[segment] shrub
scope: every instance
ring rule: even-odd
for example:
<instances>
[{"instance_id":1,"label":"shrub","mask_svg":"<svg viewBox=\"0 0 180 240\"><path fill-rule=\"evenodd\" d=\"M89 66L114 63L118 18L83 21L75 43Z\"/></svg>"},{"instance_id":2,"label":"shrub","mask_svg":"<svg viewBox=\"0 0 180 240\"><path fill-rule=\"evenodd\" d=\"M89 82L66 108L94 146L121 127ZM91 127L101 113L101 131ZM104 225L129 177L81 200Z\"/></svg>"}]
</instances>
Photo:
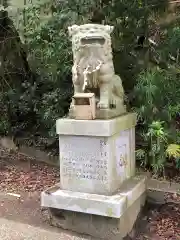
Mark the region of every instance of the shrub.
<instances>
[{"instance_id":1,"label":"shrub","mask_svg":"<svg viewBox=\"0 0 180 240\"><path fill-rule=\"evenodd\" d=\"M33 111L36 116L35 132L39 132L45 136L55 136L55 122L57 118L63 117L67 113L72 93L72 81L71 77L72 55L71 43L68 37L67 27L73 24L81 24L91 22L102 22L115 25L115 29L113 37L113 43L115 55L116 67L117 69L121 68L123 71L122 75L132 79L128 87L132 88L132 84L139 69L138 64L135 64L136 60L131 55L127 55L127 51L132 51L138 34L144 23L141 18L141 15L144 14L142 10L139 11L140 15L136 14L135 6L123 2L115 1L114 4L104 1L100 4L93 0L89 1L85 0L81 1L66 1L55 4L50 1L35 5L30 5L26 7L21 14L19 20L19 31L23 36L28 56L28 62L32 71L36 76L33 84L30 84L29 89L33 87L34 91L32 102L34 107ZM121 56L127 60L126 71L124 67L124 61L118 62ZM42 15L48 8L48 16ZM116 9L121 10L122 16ZM138 1L134 4L139 7ZM120 8L127 9L125 12ZM24 96L25 98L27 93L25 92ZM134 32L132 33L132 27Z\"/></svg>"},{"instance_id":2,"label":"shrub","mask_svg":"<svg viewBox=\"0 0 180 240\"><path fill-rule=\"evenodd\" d=\"M156 174L162 171L167 163L167 159L172 157L176 159L180 157L179 147L179 143L177 138L178 130L176 124L176 118L179 113L180 109L180 105L177 100L180 98L180 80L178 75L165 70L162 70L156 67L141 73L137 81L134 91L136 100L134 109L138 114L139 125L138 130L139 128L140 141L137 152L137 158L141 159L141 164L151 166Z\"/></svg>"}]
</instances>

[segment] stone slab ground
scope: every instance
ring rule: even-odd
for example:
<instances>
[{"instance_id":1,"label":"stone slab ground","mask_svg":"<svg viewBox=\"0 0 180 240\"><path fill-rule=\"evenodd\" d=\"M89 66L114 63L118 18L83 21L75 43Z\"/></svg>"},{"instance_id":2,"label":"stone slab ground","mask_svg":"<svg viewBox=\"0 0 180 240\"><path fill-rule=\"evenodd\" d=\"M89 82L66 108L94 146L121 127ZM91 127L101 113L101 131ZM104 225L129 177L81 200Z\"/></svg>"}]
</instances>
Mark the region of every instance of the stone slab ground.
<instances>
[{"instance_id":1,"label":"stone slab ground","mask_svg":"<svg viewBox=\"0 0 180 240\"><path fill-rule=\"evenodd\" d=\"M61 232L57 232L50 230L43 229L38 227L35 227L31 225L20 223L2 218L0 218L0 239L5 240L37 240L35 239L42 240L87 240L91 238L78 237L71 234L69 234Z\"/></svg>"},{"instance_id":2,"label":"stone slab ground","mask_svg":"<svg viewBox=\"0 0 180 240\"><path fill-rule=\"evenodd\" d=\"M40 196L38 192L31 194L26 194L28 193L21 194L21 198L17 198L13 196L9 196L5 193L0 193L0 239L3 240L46 240L89 240L96 240L87 236L79 235L70 231L67 231L53 227L51 227L48 223L44 222L42 218L40 206L39 197Z\"/></svg>"}]
</instances>

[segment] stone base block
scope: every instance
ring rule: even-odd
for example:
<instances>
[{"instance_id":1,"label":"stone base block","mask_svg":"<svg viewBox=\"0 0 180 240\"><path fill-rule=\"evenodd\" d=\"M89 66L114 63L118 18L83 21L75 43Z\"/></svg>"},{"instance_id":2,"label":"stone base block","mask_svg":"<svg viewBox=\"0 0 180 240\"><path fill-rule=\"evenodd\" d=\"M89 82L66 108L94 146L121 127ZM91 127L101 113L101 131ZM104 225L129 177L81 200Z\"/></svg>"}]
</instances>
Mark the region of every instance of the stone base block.
<instances>
[{"instance_id":1,"label":"stone base block","mask_svg":"<svg viewBox=\"0 0 180 240\"><path fill-rule=\"evenodd\" d=\"M112 196L106 196L93 194L73 192L58 189L58 186L43 192L41 196L41 203L42 209L48 210L47 218L50 220L50 224L66 229L72 230L81 233L90 235L97 238L106 239L119 240L126 236L131 231L141 209L145 202L146 186L146 176L137 176L126 181L121 187L117 193ZM47 211L43 211L44 214Z\"/></svg>"},{"instance_id":2,"label":"stone base block","mask_svg":"<svg viewBox=\"0 0 180 240\"><path fill-rule=\"evenodd\" d=\"M60 186L61 190L66 190L70 191L102 195L114 195L124 181L135 175L135 136L136 114L132 113L128 113L120 117L108 120L85 120L63 119L57 120L56 127L57 134L59 135L60 175Z\"/></svg>"},{"instance_id":3,"label":"stone base block","mask_svg":"<svg viewBox=\"0 0 180 240\"><path fill-rule=\"evenodd\" d=\"M86 136L91 137L89 136L96 137L110 137L125 130L135 127L137 122L137 115L134 113L127 113L123 115L112 119L106 120L78 120L65 118L61 118L56 121L56 133L62 137L63 136Z\"/></svg>"},{"instance_id":4,"label":"stone base block","mask_svg":"<svg viewBox=\"0 0 180 240\"><path fill-rule=\"evenodd\" d=\"M127 110L126 111L126 107L124 104L123 106L119 106L119 108L111 109L96 109L96 119L111 119L122 115L125 114ZM72 108L70 109L69 110L68 118L73 119L75 119L75 114Z\"/></svg>"},{"instance_id":5,"label":"stone base block","mask_svg":"<svg viewBox=\"0 0 180 240\"><path fill-rule=\"evenodd\" d=\"M96 119L111 119L122 115L126 113L126 107L125 105L123 106L119 106L119 108L117 109L97 109L96 112Z\"/></svg>"}]
</instances>

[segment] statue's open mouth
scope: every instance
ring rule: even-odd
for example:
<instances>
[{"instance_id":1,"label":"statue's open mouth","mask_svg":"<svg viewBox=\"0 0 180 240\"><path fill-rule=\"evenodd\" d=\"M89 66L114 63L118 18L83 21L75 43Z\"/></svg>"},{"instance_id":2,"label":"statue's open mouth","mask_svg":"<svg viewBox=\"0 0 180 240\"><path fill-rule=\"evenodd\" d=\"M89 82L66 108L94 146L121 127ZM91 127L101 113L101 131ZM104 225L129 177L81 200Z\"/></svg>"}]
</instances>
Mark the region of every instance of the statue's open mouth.
<instances>
[{"instance_id":1,"label":"statue's open mouth","mask_svg":"<svg viewBox=\"0 0 180 240\"><path fill-rule=\"evenodd\" d=\"M103 45L105 43L105 39L103 37L93 36L88 36L81 39L81 44L84 45L88 45L97 43L101 45Z\"/></svg>"}]
</instances>

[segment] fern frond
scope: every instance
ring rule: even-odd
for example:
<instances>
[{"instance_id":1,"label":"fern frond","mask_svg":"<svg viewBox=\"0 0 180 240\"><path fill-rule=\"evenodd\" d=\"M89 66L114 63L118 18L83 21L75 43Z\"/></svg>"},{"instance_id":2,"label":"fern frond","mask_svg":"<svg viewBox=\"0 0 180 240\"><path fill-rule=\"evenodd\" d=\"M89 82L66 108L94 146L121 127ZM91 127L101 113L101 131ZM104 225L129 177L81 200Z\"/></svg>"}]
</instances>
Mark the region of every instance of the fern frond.
<instances>
[{"instance_id":1,"label":"fern frond","mask_svg":"<svg viewBox=\"0 0 180 240\"><path fill-rule=\"evenodd\" d=\"M180 157L180 145L176 144L171 144L167 147L166 151L166 155L169 157L172 157L176 158Z\"/></svg>"},{"instance_id":2,"label":"fern frond","mask_svg":"<svg viewBox=\"0 0 180 240\"><path fill-rule=\"evenodd\" d=\"M136 155L137 159L141 159L145 157L145 151L143 149L140 149L136 150L135 154L136 152Z\"/></svg>"}]
</instances>

